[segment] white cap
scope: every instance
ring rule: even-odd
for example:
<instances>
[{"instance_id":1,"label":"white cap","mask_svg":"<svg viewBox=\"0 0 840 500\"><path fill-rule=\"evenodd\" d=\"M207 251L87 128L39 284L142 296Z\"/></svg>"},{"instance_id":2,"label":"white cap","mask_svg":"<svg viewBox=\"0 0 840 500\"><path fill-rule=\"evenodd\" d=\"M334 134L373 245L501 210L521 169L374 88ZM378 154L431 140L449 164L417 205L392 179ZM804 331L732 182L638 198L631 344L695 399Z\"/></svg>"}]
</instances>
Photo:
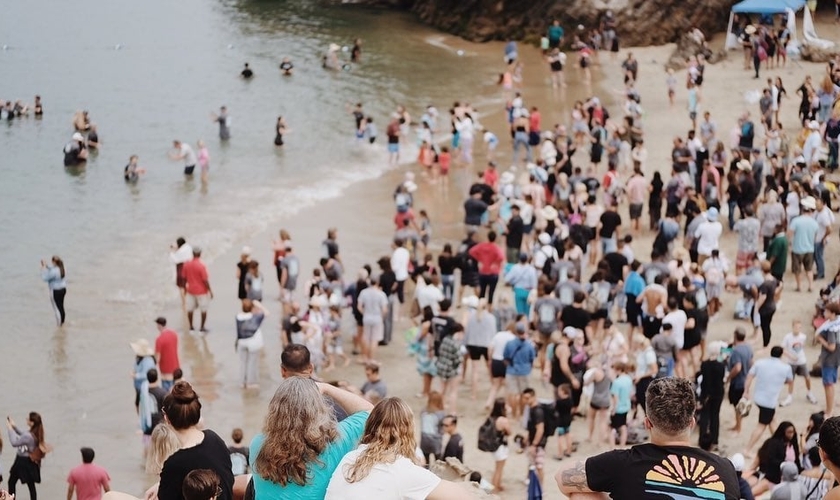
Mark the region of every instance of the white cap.
<instances>
[{"instance_id":1,"label":"white cap","mask_svg":"<svg viewBox=\"0 0 840 500\"><path fill-rule=\"evenodd\" d=\"M242 255L246 255L250 256L252 251L250 247L248 246L243 246L241 252Z\"/></svg>"},{"instance_id":2,"label":"white cap","mask_svg":"<svg viewBox=\"0 0 840 500\"><path fill-rule=\"evenodd\" d=\"M78 132L77 132L72 135L72 140L77 141L84 141L84 137Z\"/></svg>"},{"instance_id":3,"label":"white cap","mask_svg":"<svg viewBox=\"0 0 840 500\"><path fill-rule=\"evenodd\" d=\"M800 201L801 206L806 209L811 210L815 210L816 208L816 200L815 198L811 196L807 196Z\"/></svg>"},{"instance_id":4,"label":"white cap","mask_svg":"<svg viewBox=\"0 0 840 500\"><path fill-rule=\"evenodd\" d=\"M813 120L808 124L808 128L812 130L819 130L820 126L818 122L814 120Z\"/></svg>"},{"instance_id":5,"label":"white cap","mask_svg":"<svg viewBox=\"0 0 840 500\"><path fill-rule=\"evenodd\" d=\"M547 233L543 232L542 234L541 232L538 238L539 242L543 245L547 245L551 243L551 238Z\"/></svg>"}]
</instances>

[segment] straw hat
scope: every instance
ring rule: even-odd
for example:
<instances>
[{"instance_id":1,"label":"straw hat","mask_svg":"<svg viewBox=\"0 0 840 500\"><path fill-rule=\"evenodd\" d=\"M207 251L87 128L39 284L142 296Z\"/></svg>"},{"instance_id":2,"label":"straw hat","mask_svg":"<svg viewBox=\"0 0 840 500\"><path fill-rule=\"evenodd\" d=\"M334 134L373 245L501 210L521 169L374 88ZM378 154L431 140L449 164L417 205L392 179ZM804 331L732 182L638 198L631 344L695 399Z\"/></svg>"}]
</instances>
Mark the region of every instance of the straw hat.
<instances>
[{"instance_id":1,"label":"straw hat","mask_svg":"<svg viewBox=\"0 0 840 500\"><path fill-rule=\"evenodd\" d=\"M746 33L749 35L751 35L755 33L756 31L756 27L753 25L747 25L745 29L745 33Z\"/></svg>"},{"instance_id":2,"label":"straw hat","mask_svg":"<svg viewBox=\"0 0 840 500\"><path fill-rule=\"evenodd\" d=\"M543 218L547 221L552 221L557 219L558 215L558 211L551 205L547 205L541 209L541 214Z\"/></svg>"},{"instance_id":3,"label":"straw hat","mask_svg":"<svg viewBox=\"0 0 840 500\"><path fill-rule=\"evenodd\" d=\"M752 170L752 166L749 160L743 159L742 158L736 165L739 170L746 171L750 171Z\"/></svg>"},{"instance_id":4,"label":"straw hat","mask_svg":"<svg viewBox=\"0 0 840 500\"><path fill-rule=\"evenodd\" d=\"M147 339L139 339L129 343L131 348L137 356L141 356L141 357L154 355L154 350Z\"/></svg>"}]
</instances>

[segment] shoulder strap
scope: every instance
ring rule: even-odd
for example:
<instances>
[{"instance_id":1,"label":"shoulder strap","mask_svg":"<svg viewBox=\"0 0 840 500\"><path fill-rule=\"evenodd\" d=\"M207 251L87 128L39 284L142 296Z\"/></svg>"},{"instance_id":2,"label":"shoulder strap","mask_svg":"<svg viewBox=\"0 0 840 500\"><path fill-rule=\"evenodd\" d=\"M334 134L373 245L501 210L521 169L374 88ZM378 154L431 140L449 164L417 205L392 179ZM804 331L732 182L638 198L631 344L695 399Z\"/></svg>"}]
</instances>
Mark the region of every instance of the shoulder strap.
<instances>
[{"instance_id":1,"label":"shoulder strap","mask_svg":"<svg viewBox=\"0 0 840 500\"><path fill-rule=\"evenodd\" d=\"M806 500L809 499L819 486L821 482L824 478L826 471L825 467L823 469L821 475L809 492L807 494L805 498Z\"/></svg>"}]
</instances>

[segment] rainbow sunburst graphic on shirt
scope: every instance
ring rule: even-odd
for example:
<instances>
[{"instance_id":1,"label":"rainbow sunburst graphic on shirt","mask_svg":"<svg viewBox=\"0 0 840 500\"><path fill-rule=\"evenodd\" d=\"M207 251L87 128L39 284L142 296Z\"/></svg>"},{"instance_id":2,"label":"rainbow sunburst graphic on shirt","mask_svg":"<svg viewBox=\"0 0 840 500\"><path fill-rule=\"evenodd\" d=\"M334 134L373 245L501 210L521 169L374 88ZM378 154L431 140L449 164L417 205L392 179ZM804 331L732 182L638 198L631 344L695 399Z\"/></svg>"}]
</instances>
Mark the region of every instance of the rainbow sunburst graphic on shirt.
<instances>
[{"instance_id":1,"label":"rainbow sunburst graphic on shirt","mask_svg":"<svg viewBox=\"0 0 840 500\"><path fill-rule=\"evenodd\" d=\"M725 499L725 486L714 466L701 459L673 454L668 456L646 474L646 492L650 494L656 494L664 497L686 499L690 498L719 499Z\"/></svg>"}]
</instances>

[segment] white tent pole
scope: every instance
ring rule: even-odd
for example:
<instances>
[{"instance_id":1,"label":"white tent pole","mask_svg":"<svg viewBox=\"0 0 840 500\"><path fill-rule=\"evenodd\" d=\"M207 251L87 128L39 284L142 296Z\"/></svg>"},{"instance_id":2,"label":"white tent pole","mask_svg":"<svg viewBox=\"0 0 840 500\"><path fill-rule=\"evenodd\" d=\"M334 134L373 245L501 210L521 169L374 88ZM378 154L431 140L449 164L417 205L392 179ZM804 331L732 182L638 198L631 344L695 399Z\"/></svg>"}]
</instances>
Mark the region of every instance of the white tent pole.
<instances>
[{"instance_id":1,"label":"white tent pole","mask_svg":"<svg viewBox=\"0 0 840 500\"><path fill-rule=\"evenodd\" d=\"M725 39L726 41L726 49L728 50L735 47L729 42L733 37L732 33L732 29L734 20L734 12L730 11L730 15Z\"/></svg>"}]
</instances>

